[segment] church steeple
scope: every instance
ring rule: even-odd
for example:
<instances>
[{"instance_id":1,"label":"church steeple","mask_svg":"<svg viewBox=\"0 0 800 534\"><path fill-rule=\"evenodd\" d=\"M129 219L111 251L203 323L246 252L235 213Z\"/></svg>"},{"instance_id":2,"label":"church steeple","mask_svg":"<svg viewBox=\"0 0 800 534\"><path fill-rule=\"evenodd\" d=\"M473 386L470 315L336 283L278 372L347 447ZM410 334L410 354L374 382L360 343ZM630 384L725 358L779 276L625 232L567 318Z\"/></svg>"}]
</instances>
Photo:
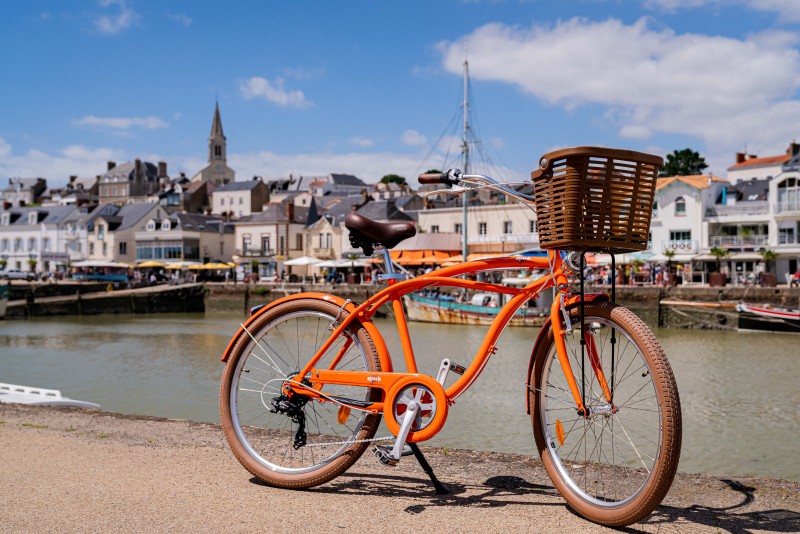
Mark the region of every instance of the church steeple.
<instances>
[{"instance_id":1,"label":"church steeple","mask_svg":"<svg viewBox=\"0 0 800 534\"><path fill-rule=\"evenodd\" d=\"M226 139L224 135L222 125L218 102L216 102L215 111L208 143L209 149L209 156L208 158L209 164L216 162L226 163Z\"/></svg>"}]
</instances>

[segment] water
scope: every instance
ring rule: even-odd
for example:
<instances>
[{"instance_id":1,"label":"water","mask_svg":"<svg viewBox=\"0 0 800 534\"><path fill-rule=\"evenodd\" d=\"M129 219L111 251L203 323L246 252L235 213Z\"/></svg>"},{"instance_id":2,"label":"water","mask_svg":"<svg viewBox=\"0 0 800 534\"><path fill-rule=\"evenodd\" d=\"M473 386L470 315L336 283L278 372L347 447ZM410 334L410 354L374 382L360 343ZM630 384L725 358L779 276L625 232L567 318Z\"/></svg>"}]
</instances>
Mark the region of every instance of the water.
<instances>
[{"instance_id":1,"label":"water","mask_svg":"<svg viewBox=\"0 0 800 534\"><path fill-rule=\"evenodd\" d=\"M218 388L223 367L219 358L233 332L240 326L240 314L193 314L189 315L109 316L50 318L0 322L0 381L62 390L65 396L95 402L110 411L219 423ZM800 480L799 422L800 416L800 361L798 336L662 329L655 332L665 347L678 382L683 407L684 435L680 471L769 477ZM429 444L440 446L532 454L535 450L529 416L525 412L525 375L537 328L508 328L498 344L498 349L477 382L452 406L444 429ZM434 375L443 357L467 365L483 337L483 328L412 323L412 337L421 371ZM395 358L396 369L404 368L394 323L377 321Z\"/></svg>"}]
</instances>

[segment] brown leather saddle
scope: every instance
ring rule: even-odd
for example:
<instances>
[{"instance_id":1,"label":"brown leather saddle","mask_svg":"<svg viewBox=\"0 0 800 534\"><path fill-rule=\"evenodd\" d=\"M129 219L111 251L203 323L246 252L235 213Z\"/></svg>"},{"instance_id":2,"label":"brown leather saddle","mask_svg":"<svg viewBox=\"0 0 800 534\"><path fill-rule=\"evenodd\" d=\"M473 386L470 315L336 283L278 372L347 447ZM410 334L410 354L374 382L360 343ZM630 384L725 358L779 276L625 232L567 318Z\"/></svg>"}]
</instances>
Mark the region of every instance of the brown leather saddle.
<instances>
[{"instance_id":1,"label":"brown leather saddle","mask_svg":"<svg viewBox=\"0 0 800 534\"><path fill-rule=\"evenodd\" d=\"M413 223L407 222L383 223L374 221L356 213L350 213L345 218L344 222L350 233L350 242L353 247L362 249L367 256L372 256L374 244L379 244L390 250L404 240L416 235L416 229Z\"/></svg>"}]
</instances>

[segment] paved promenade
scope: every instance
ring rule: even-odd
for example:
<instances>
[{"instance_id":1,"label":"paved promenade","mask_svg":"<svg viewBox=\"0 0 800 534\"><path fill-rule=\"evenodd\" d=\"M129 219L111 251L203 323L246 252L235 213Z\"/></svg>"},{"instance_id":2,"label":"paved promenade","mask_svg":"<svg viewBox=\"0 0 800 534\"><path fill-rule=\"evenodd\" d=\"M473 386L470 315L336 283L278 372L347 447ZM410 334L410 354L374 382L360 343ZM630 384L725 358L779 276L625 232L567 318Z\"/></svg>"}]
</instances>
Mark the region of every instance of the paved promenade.
<instances>
[{"instance_id":1,"label":"paved promenade","mask_svg":"<svg viewBox=\"0 0 800 534\"><path fill-rule=\"evenodd\" d=\"M523 456L423 448L438 476L452 491L452 495L435 496L423 471L411 456L395 468L384 467L365 455L350 471L324 486L305 491L280 490L261 485L246 472L230 453L219 425L120 415L106 412L0 404L0 532L301 532L327 533L394 532L614 532L587 522L571 513L550 483L539 462ZM800 484L777 480L680 475L664 503L648 520L625 530L631 532L800 532Z\"/></svg>"}]
</instances>

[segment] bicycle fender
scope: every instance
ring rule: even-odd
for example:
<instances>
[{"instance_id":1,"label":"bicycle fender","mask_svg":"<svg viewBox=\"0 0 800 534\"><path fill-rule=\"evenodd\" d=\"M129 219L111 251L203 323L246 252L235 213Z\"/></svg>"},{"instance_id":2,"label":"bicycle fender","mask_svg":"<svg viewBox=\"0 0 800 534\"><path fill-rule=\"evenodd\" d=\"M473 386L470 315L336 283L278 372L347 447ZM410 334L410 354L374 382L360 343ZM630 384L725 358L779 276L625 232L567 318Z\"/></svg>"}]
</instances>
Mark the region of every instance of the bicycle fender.
<instances>
[{"instance_id":1,"label":"bicycle fender","mask_svg":"<svg viewBox=\"0 0 800 534\"><path fill-rule=\"evenodd\" d=\"M240 339L246 335L245 328L249 327L261 314L265 313L280 304L294 300L305 299L321 300L332 303L340 307L344 306L345 310L351 314L356 310L356 305L338 296L324 293L306 292L283 297L265 306L248 318L231 339L221 357L221 361L226 363L233 348ZM393 369L388 349L382 336L376 326L369 320L361 320L357 319L365 329L373 341L379 357L382 371L392 372Z\"/></svg>"},{"instance_id":2,"label":"bicycle fender","mask_svg":"<svg viewBox=\"0 0 800 534\"><path fill-rule=\"evenodd\" d=\"M551 318L548 318L541 328L533 347L529 363L526 379L526 391L529 392L531 387L531 378L534 365L535 355L539 344L543 342L546 335L550 328ZM584 302L589 303L595 302L610 301L609 295L605 293L588 293L584 295ZM581 300L580 295L575 295L565 300L565 307L568 311L580 305ZM530 395L526 393L526 411L530 416Z\"/></svg>"}]
</instances>

